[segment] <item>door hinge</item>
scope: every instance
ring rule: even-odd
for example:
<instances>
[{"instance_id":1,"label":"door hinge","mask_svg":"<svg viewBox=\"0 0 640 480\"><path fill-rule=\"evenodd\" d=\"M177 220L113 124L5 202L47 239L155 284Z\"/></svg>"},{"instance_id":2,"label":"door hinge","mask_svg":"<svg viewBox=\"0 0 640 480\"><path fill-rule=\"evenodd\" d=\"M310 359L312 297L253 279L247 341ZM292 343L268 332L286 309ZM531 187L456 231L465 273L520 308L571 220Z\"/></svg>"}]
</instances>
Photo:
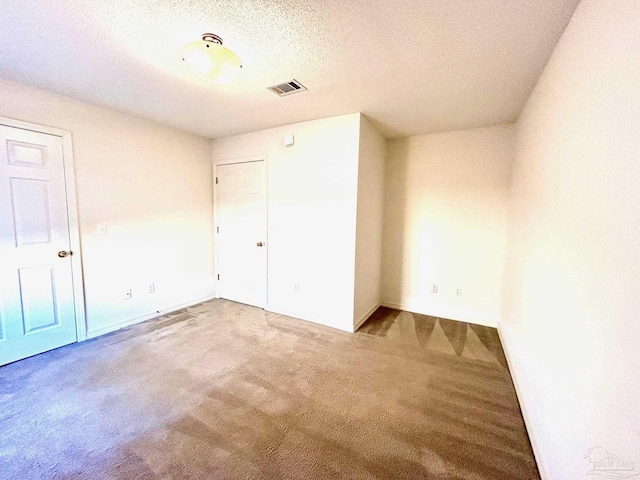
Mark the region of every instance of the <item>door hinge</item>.
<instances>
[{"instance_id":1,"label":"door hinge","mask_svg":"<svg viewBox=\"0 0 640 480\"><path fill-rule=\"evenodd\" d=\"M220 280L220 274L217 275L217 280Z\"/></svg>"},{"instance_id":2,"label":"door hinge","mask_svg":"<svg viewBox=\"0 0 640 480\"><path fill-rule=\"evenodd\" d=\"M218 177L215 177L215 183L218 184Z\"/></svg>"},{"instance_id":3,"label":"door hinge","mask_svg":"<svg viewBox=\"0 0 640 480\"><path fill-rule=\"evenodd\" d=\"M220 226L216 227L216 232L219 233L219 227Z\"/></svg>"}]
</instances>

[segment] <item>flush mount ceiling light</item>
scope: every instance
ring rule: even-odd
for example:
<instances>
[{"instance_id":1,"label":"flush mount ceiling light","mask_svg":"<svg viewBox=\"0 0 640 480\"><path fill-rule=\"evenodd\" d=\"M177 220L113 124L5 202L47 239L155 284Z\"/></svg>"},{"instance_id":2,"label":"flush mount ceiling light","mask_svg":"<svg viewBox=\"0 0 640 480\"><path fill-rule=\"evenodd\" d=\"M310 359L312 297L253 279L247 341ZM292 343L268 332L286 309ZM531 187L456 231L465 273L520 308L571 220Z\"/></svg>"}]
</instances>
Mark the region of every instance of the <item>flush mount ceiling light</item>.
<instances>
[{"instance_id":1,"label":"flush mount ceiling light","mask_svg":"<svg viewBox=\"0 0 640 480\"><path fill-rule=\"evenodd\" d=\"M190 43L183 47L183 59L187 64L192 72L203 81L213 84L219 85L228 83L234 79L242 67L240 58L233 52L224 46L221 38L214 34L206 33L202 35L202 41Z\"/></svg>"}]
</instances>

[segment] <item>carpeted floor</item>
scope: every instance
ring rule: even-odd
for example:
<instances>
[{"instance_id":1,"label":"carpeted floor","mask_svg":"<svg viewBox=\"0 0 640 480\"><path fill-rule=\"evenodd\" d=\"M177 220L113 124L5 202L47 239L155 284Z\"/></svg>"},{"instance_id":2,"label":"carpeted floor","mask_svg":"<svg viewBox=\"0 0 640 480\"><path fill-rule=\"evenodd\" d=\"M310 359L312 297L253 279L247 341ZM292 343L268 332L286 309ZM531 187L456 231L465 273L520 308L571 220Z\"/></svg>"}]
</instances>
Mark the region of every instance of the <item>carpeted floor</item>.
<instances>
[{"instance_id":1,"label":"carpeted floor","mask_svg":"<svg viewBox=\"0 0 640 480\"><path fill-rule=\"evenodd\" d=\"M538 473L496 330L382 308L354 335L223 300L213 300L94 340L66 347L0 368L0 479L325 479L406 478L491 480L539 479Z\"/></svg>"}]
</instances>

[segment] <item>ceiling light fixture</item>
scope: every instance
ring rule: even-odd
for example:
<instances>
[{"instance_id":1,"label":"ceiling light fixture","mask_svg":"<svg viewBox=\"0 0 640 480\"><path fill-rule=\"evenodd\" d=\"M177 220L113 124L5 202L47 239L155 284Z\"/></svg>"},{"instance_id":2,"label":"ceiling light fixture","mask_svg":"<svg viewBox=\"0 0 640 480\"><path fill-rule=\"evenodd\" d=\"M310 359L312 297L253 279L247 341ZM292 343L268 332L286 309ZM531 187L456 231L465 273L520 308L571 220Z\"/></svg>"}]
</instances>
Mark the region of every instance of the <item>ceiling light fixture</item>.
<instances>
[{"instance_id":1,"label":"ceiling light fixture","mask_svg":"<svg viewBox=\"0 0 640 480\"><path fill-rule=\"evenodd\" d=\"M234 52L223 46L222 40L219 36L209 33L202 34L202 41L190 43L183 47L183 59L195 75L204 81L213 84L219 85L228 83L234 79L242 67L240 58Z\"/></svg>"}]
</instances>

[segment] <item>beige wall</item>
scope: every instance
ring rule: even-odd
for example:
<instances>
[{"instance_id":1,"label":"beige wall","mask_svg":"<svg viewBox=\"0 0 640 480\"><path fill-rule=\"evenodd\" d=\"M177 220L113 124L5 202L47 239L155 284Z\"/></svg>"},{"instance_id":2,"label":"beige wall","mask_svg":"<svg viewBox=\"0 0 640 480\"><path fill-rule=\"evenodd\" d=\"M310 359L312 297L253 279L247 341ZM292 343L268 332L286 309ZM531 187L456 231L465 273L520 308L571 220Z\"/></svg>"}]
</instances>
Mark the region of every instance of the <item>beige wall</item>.
<instances>
[{"instance_id":1,"label":"beige wall","mask_svg":"<svg viewBox=\"0 0 640 480\"><path fill-rule=\"evenodd\" d=\"M361 115L358 176L356 235L355 297L354 302L354 328L359 327L380 304L381 298L381 258L383 223L385 156L386 143L384 138L365 117Z\"/></svg>"},{"instance_id":2,"label":"beige wall","mask_svg":"<svg viewBox=\"0 0 640 480\"><path fill-rule=\"evenodd\" d=\"M584 0L577 10L519 120L508 255L506 268L503 321L500 328L539 460L546 478L558 480L584 478L592 466L584 457L588 449L599 446L636 464L636 473L640 467L640 299L640 65L640 3L636 0Z\"/></svg>"},{"instance_id":3,"label":"beige wall","mask_svg":"<svg viewBox=\"0 0 640 480\"><path fill-rule=\"evenodd\" d=\"M98 107L0 79L0 116L12 118L72 131L84 273L88 334L99 334L153 313L213 295L212 225L210 140L182 132L112 110ZM106 223L108 235L96 236L96 225ZM156 294L147 294L147 285L155 282ZM133 290L132 299L124 300L124 294L127 287Z\"/></svg>"},{"instance_id":4,"label":"beige wall","mask_svg":"<svg viewBox=\"0 0 640 480\"><path fill-rule=\"evenodd\" d=\"M495 326L499 318L509 185L514 151L515 128L511 124L494 127L412 137L389 141L387 147L387 159L384 228L382 300L384 304L420 313ZM438 294L431 293L432 284L438 284ZM461 288L462 296L456 296L456 288Z\"/></svg>"},{"instance_id":5,"label":"beige wall","mask_svg":"<svg viewBox=\"0 0 640 480\"><path fill-rule=\"evenodd\" d=\"M349 331L353 330L357 179L360 117L359 113L285 126L213 141L213 162L266 155L268 166L268 310L296 317ZM284 136L290 134L295 136L295 147L284 147Z\"/></svg>"}]
</instances>

